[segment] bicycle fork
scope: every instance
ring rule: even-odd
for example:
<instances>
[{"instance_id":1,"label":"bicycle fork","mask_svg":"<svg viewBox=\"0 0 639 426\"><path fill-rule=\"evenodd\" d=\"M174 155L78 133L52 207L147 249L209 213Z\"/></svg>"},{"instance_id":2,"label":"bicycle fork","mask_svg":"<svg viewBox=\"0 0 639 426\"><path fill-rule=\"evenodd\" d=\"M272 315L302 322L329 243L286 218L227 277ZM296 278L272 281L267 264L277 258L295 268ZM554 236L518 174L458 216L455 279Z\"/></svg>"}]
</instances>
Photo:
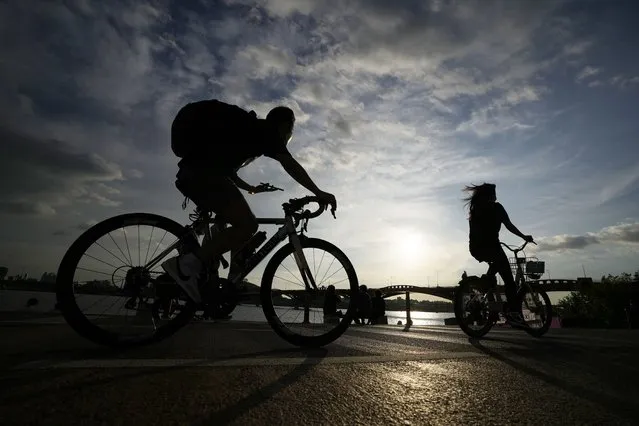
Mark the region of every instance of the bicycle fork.
<instances>
[{"instance_id":1,"label":"bicycle fork","mask_svg":"<svg viewBox=\"0 0 639 426\"><path fill-rule=\"evenodd\" d=\"M301 243L300 238L297 233L292 233L289 237L292 244L295 250L294 255L295 260L303 280L306 290L316 290L318 289L305 257Z\"/></svg>"}]
</instances>

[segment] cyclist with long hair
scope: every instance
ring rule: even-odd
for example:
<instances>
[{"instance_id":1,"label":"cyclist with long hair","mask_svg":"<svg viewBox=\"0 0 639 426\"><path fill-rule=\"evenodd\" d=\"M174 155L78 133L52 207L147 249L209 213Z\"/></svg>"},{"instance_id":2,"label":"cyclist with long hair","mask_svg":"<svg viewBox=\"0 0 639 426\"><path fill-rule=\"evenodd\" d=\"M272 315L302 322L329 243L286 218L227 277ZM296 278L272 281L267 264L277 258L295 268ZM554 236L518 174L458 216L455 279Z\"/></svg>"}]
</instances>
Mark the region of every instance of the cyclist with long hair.
<instances>
[{"instance_id":1,"label":"cyclist with long hair","mask_svg":"<svg viewBox=\"0 0 639 426\"><path fill-rule=\"evenodd\" d=\"M529 242L534 242L532 235L524 235L510 220L505 208L497 201L495 184L485 183L484 184L466 186L463 190L471 194L465 200L469 209L469 252L478 262L485 262L489 263L488 275L499 273L504 283L507 302L505 309L505 314L507 321L514 325L527 326L522 316L516 293L516 284L512 274L509 261L500 244L499 233L502 224L512 233Z\"/></svg>"}]
</instances>

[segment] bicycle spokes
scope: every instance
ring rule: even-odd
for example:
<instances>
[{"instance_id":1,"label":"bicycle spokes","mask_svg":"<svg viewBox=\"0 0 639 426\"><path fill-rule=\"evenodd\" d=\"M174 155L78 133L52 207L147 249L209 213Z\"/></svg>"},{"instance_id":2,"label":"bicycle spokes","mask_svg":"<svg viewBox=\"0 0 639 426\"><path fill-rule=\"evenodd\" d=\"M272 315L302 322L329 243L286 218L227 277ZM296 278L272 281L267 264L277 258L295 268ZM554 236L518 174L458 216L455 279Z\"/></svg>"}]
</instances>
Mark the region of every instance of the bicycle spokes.
<instances>
[{"instance_id":1,"label":"bicycle spokes","mask_svg":"<svg viewBox=\"0 0 639 426\"><path fill-rule=\"evenodd\" d=\"M300 250L301 253L294 252L283 260L275 272L272 285L273 303L277 308L277 314L281 321L289 326L307 324L315 327L308 327L306 333L324 323L324 313L328 303L332 314L339 315L340 310L345 312L348 307L350 291L350 282L346 271L337 258L330 253L317 248L308 247Z\"/></svg>"},{"instance_id":2,"label":"bicycle spokes","mask_svg":"<svg viewBox=\"0 0 639 426\"><path fill-rule=\"evenodd\" d=\"M104 329L116 330L120 334L136 333L141 330L125 330L135 324L135 328L148 327L150 332L154 332L162 324L161 319L170 319L175 309L170 308L170 300L160 300L156 292L156 283L164 273L160 266L161 262L179 253L175 249L178 238L166 230L143 224L124 225L118 228L110 230L97 238L86 249L80 257L76 267L73 279L73 289L77 304L81 312L93 323ZM148 262L153 259L152 264Z\"/></svg>"},{"instance_id":3,"label":"bicycle spokes","mask_svg":"<svg viewBox=\"0 0 639 426\"><path fill-rule=\"evenodd\" d=\"M538 292L531 291L527 291L522 300L522 314L528 326L532 328L541 328L549 319L546 314L547 310L546 304L540 296Z\"/></svg>"}]
</instances>

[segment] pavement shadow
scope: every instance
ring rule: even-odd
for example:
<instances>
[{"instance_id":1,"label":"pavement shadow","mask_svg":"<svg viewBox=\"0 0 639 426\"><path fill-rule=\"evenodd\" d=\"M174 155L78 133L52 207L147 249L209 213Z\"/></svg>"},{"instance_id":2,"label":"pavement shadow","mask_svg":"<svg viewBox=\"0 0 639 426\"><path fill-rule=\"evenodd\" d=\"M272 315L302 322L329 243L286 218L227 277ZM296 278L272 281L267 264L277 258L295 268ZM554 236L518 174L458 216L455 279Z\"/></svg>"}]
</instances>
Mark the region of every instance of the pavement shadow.
<instances>
[{"instance_id":1,"label":"pavement shadow","mask_svg":"<svg viewBox=\"0 0 639 426\"><path fill-rule=\"evenodd\" d=\"M289 372L270 384L256 390L229 407L211 414L205 418L193 423L196 425L226 425L231 423L243 414L265 402L269 399L307 374L326 357L328 350L324 348L320 348L311 350L305 349L300 350L307 356L302 362Z\"/></svg>"},{"instance_id":2,"label":"pavement shadow","mask_svg":"<svg viewBox=\"0 0 639 426\"><path fill-rule=\"evenodd\" d=\"M0 371L5 371L19 365L41 360L45 360L48 362L76 360L84 359L109 358L115 358L126 353L124 350L111 348L102 346L95 347L50 349L37 351L30 350L26 351L9 353L1 355L3 365L0 367Z\"/></svg>"},{"instance_id":3,"label":"pavement shadow","mask_svg":"<svg viewBox=\"0 0 639 426\"><path fill-rule=\"evenodd\" d=\"M271 355L296 354L301 354L305 357L300 367L306 365L315 365L328 354L326 349L311 350L302 348L287 348L249 353L206 359L195 359L191 362L185 362L178 366L158 367L146 367L136 368L132 371L116 372L112 376L99 379L92 378L76 381L61 385L56 385L56 392L63 392L67 390L84 389L140 377L147 377L163 374L169 371L183 370L199 366L211 362L245 358L252 358ZM68 375L71 370L62 368L58 369L46 369L46 363L55 363L55 358L51 357L45 361L44 369L4 370L4 374L0 379L0 405L20 404L39 397L50 394L51 389L47 387L24 394L16 395L11 392L13 388L22 384L37 381L44 383L56 383L55 379ZM77 359L108 359L104 354L120 355L126 351L120 350L110 350L103 348L88 349L84 358L78 357ZM63 355L66 353L81 355L77 350L62 351L48 351L57 354L59 358L68 361L73 361Z\"/></svg>"},{"instance_id":4,"label":"pavement shadow","mask_svg":"<svg viewBox=\"0 0 639 426\"><path fill-rule=\"evenodd\" d=\"M522 362L510 358L501 352L482 345L481 340L490 340L510 342L506 339L492 338L481 339L469 338L468 341L481 352L522 372L583 399L602 406L614 413L632 420L639 420L639 410L628 402L598 391L586 386L579 385L541 371ZM574 355L574 359L579 359L579 355L584 353L574 348L553 345L553 352L546 352L541 348L540 341L533 341L525 351L511 349L507 351L530 359L534 361L554 365L560 363L565 365L569 355Z\"/></svg>"}]
</instances>

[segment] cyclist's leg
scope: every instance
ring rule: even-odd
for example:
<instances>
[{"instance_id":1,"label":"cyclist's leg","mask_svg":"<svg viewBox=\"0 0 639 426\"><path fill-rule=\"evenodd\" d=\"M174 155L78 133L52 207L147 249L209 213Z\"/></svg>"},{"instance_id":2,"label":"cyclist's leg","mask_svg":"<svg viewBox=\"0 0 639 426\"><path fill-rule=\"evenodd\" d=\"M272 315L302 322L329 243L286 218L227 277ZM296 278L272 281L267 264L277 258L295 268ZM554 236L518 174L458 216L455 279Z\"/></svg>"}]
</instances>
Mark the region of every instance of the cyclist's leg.
<instances>
[{"instance_id":1,"label":"cyclist's leg","mask_svg":"<svg viewBox=\"0 0 639 426\"><path fill-rule=\"evenodd\" d=\"M204 173L197 173L185 179L181 186L182 192L194 201L199 208L210 211L223 218L229 226L216 232L211 240L210 239L194 254L205 263L217 258L229 250L235 251L242 247L258 229L258 223L248 204L238 188L228 177Z\"/></svg>"},{"instance_id":2,"label":"cyclist's leg","mask_svg":"<svg viewBox=\"0 0 639 426\"><path fill-rule=\"evenodd\" d=\"M494 247L494 260L491 266L499 273L504 283L505 290L509 311L516 312L520 309L517 305L516 284L510 268L510 264L508 259L502 248L499 246Z\"/></svg>"},{"instance_id":3,"label":"cyclist's leg","mask_svg":"<svg viewBox=\"0 0 639 426\"><path fill-rule=\"evenodd\" d=\"M178 174L176 186L182 193L193 201L200 209L211 211L224 217L232 226L216 234L214 239L206 243L194 252L184 254L166 261L162 265L165 271L181 286L191 299L198 303L202 300L198 285L201 280L202 272L206 271L204 265L217 258L226 251L242 245L257 229L258 225L254 216L239 190L227 177L213 174L207 170L182 169Z\"/></svg>"}]
</instances>

